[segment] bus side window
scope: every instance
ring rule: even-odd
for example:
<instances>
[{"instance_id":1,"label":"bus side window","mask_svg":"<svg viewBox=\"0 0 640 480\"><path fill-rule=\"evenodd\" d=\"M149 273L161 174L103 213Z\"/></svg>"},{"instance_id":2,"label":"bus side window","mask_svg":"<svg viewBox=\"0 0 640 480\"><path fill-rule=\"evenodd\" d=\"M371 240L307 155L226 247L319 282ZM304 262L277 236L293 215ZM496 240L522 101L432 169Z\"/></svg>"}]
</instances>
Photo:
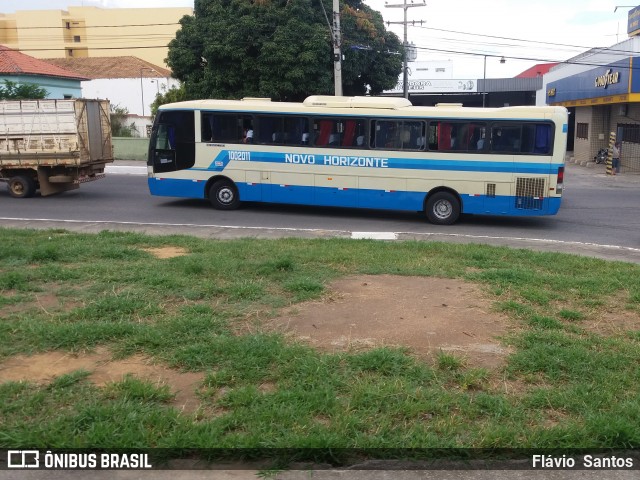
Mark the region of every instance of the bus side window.
<instances>
[{"instance_id":1,"label":"bus side window","mask_svg":"<svg viewBox=\"0 0 640 480\"><path fill-rule=\"evenodd\" d=\"M374 123L376 131L375 138L375 148L386 149L401 149L401 122L386 120L372 122Z\"/></svg>"},{"instance_id":2,"label":"bus side window","mask_svg":"<svg viewBox=\"0 0 640 480\"><path fill-rule=\"evenodd\" d=\"M213 123L213 115L208 113L203 113L201 117L201 141L203 142L212 141Z\"/></svg>"},{"instance_id":3,"label":"bus side window","mask_svg":"<svg viewBox=\"0 0 640 480\"><path fill-rule=\"evenodd\" d=\"M324 119L314 122L314 128L316 131L315 146L325 146L329 144L331 137L333 126L333 121Z\"/></svg>"},{"instance_id":4,"label":"bus side window","mask_svg":"<svg viewBox=\"0 0 640 480\"><path fill-rule=\"evenodd\" d=\"M521 149L521 125L496 125L492 130L492 150L510 153L520 153Z\"/></svg>"},{"instance_id":5,"label":"bus side window","mask_svg":"<svg viewBox=\"0 0 640 480\"><path fill-rule=\"evenodd\" d=\"M429 124L428 145L428 149L434 151L438 151L438 137L439 123L431 122Z\"/></svg>"},{"instance_id":6,"label":"bus side window","mask_svg":"<svg viewBox=\"0 0 640 480\"><path fill-rule=\"evenodd\" d=\"M439 122L438 125L438 129L437 150L450 150L453 148L452 141L452 136L454 133L453 125L449 123Z\"/></svg>"},{"instance_id":7,"label":"bus side window","mask_svg":"<svg viewBox=\"0 0 640 480\"><path fill-rule=\"evenodd\" d=\"M522 132L522 138L521 153L536 154L541 154L548 155L551 149L551 125L547 124L524 124Z\"/></svg>"},{"instance_id":8,"label":"bus side window","mask_svg":"<svg viewBox=\"0 0 640 480\"><path fill-rule=\"evenodd\" d=\"M424 150L424 122L411 122L407 121L404 122L401 137L403 150Z\"/></svg>"}]
</instances>

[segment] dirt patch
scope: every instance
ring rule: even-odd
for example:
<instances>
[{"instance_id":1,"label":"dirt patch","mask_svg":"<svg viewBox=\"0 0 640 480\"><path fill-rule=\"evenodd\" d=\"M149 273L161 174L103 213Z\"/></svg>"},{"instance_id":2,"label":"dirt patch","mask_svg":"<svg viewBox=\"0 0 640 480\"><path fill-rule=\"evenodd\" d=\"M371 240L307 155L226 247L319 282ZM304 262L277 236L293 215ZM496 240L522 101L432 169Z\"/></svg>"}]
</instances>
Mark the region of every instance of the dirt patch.
<instances>
[{"instance_id":1,"label":"dirt patch","mask_svg":"<svg viewBox=\"0 0 640 480\"><path fill-rule=\"evenodd\" d=\"M383 346L395 346L408 347L415 355L432 359L442 350L465 358L469 366L492 368L502 366L508 350L498 342L497 337L505 333L509 325L507 318L491 311L491 301L483 295L476 285L458 280L420 277L382 275L350 277L339 280L330 285L329 292L322 301L305 303L288 309L283 315L269 323L270 328L290 334L326 351L350 351ZM204 378L203 373L182 373L153 363L145 356L135 355L123 360L113 360L109 349L100 346L95 352L76 355L62 352L50 352L38 355L13 357L0 364L0 382L25 380L43 384L49 383L56 377L81 369L91 372L89 380L99 386L120 380L128 374L162 385L169 385L175 396L173 405L187 412L195 412L201 405L196 393ZM57 305L57 299L43 295L38 303L44 309ZM277 387L271 383L262 383L259 388L264 392L273 392Z\"/></svg>"},{"instance_id":2,"label":"dirt patch","mask_svg":"<svg viewBox=\"0 0 640 480\"><path fill-rule=\"evenodd\" d=\"M287 332L324 351L344 351L386 346L406 346L416 355L433 359L441 350L466 358L468 365L489 368L501 366L508 351L496 338L507 332L508 318L491 311L491 302L483 296L477 286L460 280L425 277L409 277L380 275L351 277L338 280L330 285L330 293L321 302L311 302L293 307L282 316L272 321L271 326L277 330Z\"/></svg>"},{"instance_id":3,"label":"dirt patch","mask_svg":"<svg viewBox=\"0 0 640 480\"><path fill-rule=\"evenodd\" d=\"M153 255L157 258L164 259L172 258L182 256L189 254L187 250L181 247L161 247L159 248L144 248L143 250Z\"/></svg>"},{"instance_id":4,"label":"dirt patch","mask_svg":"<svg viewBox=\"0 0 640 480\"><path fill-rule=\"evenodd\" d=\"M622 311L612 309L605 314L594 320L586 321L583 325L589 330L602 335L623 335L627 332L640 330L640 316L637 312L629 310Z\"/></svg>"},{"instance_id":5,"label":"dirt patch","mask_svg":"<svg viewBox=\"0 0 640 480\"><path fill-rule=\"evenodd\" d=\"M23 312L35 309L40 310L49 315L55 313L69 311L78 306L78 302L73 302L66 298L60 299L55 293L39 293L30 296L28 300L26 298L22 301L14 303L9 303L0 307L0 316ZM3 293L3 297L9 299L18 295L10 291Z\"/></svg>"},{"instance_id":6,"label":"dirt patch","mask_svg":"<svg viewBox=\"0 0 640 480\"><path fill-rule=\"evenodd\" d=\"M121 381L125 375L130 375L152 382L158 385L169 385L175 396L172 405L188 413L195 411L200 403L196 395L196 390L205 376L201 373L182 373L151 362L140 354L121 360L112 360L111 354L106 348L100 347L93 353L77 355L61 352L50 352L29 356L18 356L10 358L0 365L0 383L11 381L28 381L41 384L48 384L56 377L82 369L91 372L88 379L99 387L111 382Z\"/></svg>"}]
</instances>

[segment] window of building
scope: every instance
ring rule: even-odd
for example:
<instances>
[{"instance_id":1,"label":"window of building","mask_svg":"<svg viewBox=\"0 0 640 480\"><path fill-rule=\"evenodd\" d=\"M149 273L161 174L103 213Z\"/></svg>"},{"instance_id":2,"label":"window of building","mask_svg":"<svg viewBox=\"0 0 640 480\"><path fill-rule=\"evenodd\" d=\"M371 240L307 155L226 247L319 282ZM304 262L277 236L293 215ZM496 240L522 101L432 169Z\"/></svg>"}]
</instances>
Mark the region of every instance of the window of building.
<instances>
[{"instance_id":1,"label":"window of building","mask_svg":"<svg viewBox=\"0 0 640 480\"><path fill-rule=\"evenodd\" d=\"M621 140L625 142L634 143L640 143L640 124L617 124L618 128L622 128L622 133Z\"/></svg>"},{"instance_id":2,"label":"window of building","mask_svg":"<svg viewBox=\"0 0 640 480\"><path fill-rule=\"evenodd\" d=\"M589 124L587 123L577 123L576 128L576 138L583 139L588 139L588 128Z\"/></svg>"},{"instance_id":3,"label":"window of building","mask_svg":"<svg viewBox=\"0 0 640 480\"><path fill-rule=\"evenodd\" d=\"M81 37L79 36L75 36L74 35L73 40L76 43L80 43L81 41Z\"/></svg>"}]
</instances>

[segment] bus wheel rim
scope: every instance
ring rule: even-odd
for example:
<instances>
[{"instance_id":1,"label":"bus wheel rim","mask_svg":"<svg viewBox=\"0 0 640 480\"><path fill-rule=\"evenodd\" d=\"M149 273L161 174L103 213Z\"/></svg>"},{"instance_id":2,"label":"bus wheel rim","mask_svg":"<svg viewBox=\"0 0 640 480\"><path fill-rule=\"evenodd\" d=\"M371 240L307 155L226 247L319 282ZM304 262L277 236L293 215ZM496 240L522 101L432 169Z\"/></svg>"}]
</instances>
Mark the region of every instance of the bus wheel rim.
<instances>
[{"instance_id":1,"label":"bus wheel rim","mask_svg":"<svg viewBox=\"0 0 640 480\"><path fill-rule=\"evenodd\" d=\"M219 202L223 204L228 204L232 203L234 198L234 194L232 190L230 188L226 187L219 190L217 196Z\"/></svg>"},{"instance_id":2,"label":"bus wheel rim","mask_svg":"<svg viewBox=\"0 0 640 480\"><path fill-rule=\"evenodd\" d=\"M452 214L453 208L451 203L445 200L440 200L435 203L433 208L433 212L436 217L440 219L445 219L449 218Z\"/></svg>"}]
</instances>

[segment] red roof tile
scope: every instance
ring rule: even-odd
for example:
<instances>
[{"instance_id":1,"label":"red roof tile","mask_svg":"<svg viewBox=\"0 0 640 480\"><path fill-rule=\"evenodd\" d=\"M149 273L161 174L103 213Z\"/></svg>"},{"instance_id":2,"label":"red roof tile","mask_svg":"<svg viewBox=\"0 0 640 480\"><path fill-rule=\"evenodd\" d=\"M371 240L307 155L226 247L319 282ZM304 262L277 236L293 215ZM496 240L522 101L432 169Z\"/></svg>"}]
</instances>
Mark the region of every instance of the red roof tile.
<instances>
[{"instance_id":1,"label":"red roof tile","mask_svg":"<svg viewBox=\"0 0 640 480\"><path fill-rule=\"evenodd\" d=\"M544 75L553 67L559 63L544 63L542 64L538 64L524 71L516 76L515 78L532 78Z\"/></svg>"},{"instance_id":2,"label":"red roof tile","mask_svg":"<svg viewBox=\"0 0 640 480\"><path fill-rule=\"evenodd\" d=\"M153 64L134 56L121 56L119 57L90 57L56 58L46 59L46 61L77 74L94 79L113 79L136 78L144 77L147 78L165 78L171 76L171 71L159 66Z\"/></svg>"},{"instance_id":3,"label":"red roof tile","mask_svg":"<svg viewBox=\"0 0 640 480\"><path fill-rule=\"evenodd\" d=\"M74 79L81 80L88 80L88 78L81 76L74 72L69 71L45 61L34 58L2 45L0 45L0 75L33 75Z\"/></svg>"}]
</instances>

